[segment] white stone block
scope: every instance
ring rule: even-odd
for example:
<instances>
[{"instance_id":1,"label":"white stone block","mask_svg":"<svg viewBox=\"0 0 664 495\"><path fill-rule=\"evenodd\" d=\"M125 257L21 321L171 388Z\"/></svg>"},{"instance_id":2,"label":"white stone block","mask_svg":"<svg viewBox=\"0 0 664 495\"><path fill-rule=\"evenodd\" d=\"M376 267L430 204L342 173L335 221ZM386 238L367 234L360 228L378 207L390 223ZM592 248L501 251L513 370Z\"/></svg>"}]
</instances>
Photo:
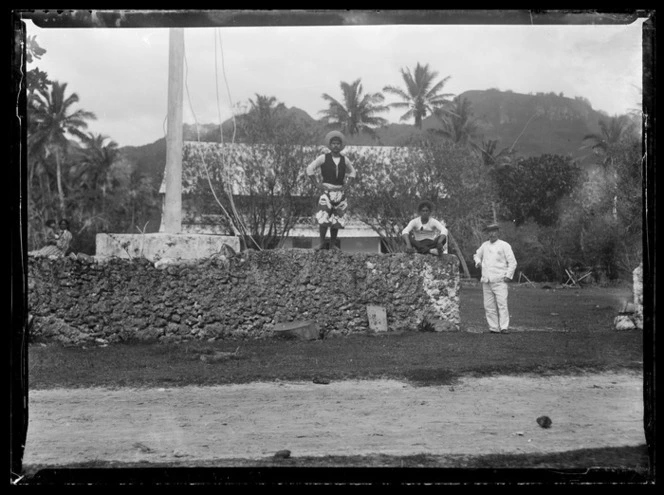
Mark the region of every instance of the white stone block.
<instances>
[{"instance_id":1,"label":"white stone block","mask_svg":"<svg viewBox=\"0 0 664 495\"><path fill-rule=\"evenodd\" d=\"M167 258L173 260L187 260L202 259L221 254L225 254L222 248L223 244L229 246L236 252L240 251L239 237L230 236L194 234L149 233L151 234L96 234L96 258L101 260L114 257L123 258L145 258L153 262Z\"/></svg>"},{"instance_id":2,"label":"white stone block","mask_svg":"<svg viewBox=\"0 0 664 495\"><path fill-rule=\"evenodd\" d=\"M614 323L616 330L631 330L637 327L629 316L625 315L619 315L614 319Z\"/></svg>"},{"instance_id":3,"label":"white stone block","mask_svg":"<svg viewBox=\"0 0 664 495\"><path fill-rule=\"evenodd\" d=\"M386 309L382 306L368 305L367 307L367 311L370 329L375 332L385 332L388 330Z\"/></svg>"}]
</instances>

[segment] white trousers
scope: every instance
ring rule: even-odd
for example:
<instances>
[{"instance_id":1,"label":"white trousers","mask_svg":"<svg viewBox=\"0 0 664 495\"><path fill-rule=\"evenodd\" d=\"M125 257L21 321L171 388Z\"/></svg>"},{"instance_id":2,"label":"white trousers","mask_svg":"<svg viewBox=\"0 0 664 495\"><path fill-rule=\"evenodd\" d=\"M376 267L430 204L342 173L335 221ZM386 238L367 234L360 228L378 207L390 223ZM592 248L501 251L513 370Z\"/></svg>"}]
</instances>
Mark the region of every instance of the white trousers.
<instances>
[{"instance_id":1,"label":"white trousers","mask_svg":"<svg viewBox=\"0 0 664 495\"><path fill-rule=\"evenodd\" d=\"M509 316L507 300L508 298L508 286L506 282L490 282L488 283L482 283L484 300L484 307L487 321L491 331L507 330L509 326Z\"/></svg>"}]
</instances>

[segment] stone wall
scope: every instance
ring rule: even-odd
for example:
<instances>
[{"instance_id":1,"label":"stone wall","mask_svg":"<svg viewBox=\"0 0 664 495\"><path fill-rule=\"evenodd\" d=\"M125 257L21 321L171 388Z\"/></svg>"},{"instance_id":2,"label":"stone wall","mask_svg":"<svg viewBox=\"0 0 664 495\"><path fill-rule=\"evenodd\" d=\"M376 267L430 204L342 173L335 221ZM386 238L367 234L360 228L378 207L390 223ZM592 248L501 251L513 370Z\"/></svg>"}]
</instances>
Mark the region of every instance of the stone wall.
<instances>
[{"instance_id":1,"label":"stone wall","mask_svg":"<svg viewBox=\"0 0 664 495\"><path fill-rule=\"evenodd\" d=\"M140 340L172 342L194 339L216 339L230 337L262 338L271 336L274 324L300 320L315 320L323 338L369 331L366 305L380 305L387 309L388 331L415 331L424 318L432 323L437 331L459 330L459 260L451 254L439 259L433 256L398 254L377 254L285 249L259 252L250 251L238 256L217 256L206 259L154 264L145 258L131 259L29 259L29 305L32 338L54 339L73 344L94 342L105 343Z\"/></svg>"},{"instance_id":2,"label":"stone wall","mask_svg":"<svg viewBox=\"0 0 664 495\"><path fill-rule=\"evenodd\" d=\"M636 328L643 329L643 262L641 262L639 266L633 271L633 291L635 311L634 312L634 321Z\"/></svg>"}]
</instances>

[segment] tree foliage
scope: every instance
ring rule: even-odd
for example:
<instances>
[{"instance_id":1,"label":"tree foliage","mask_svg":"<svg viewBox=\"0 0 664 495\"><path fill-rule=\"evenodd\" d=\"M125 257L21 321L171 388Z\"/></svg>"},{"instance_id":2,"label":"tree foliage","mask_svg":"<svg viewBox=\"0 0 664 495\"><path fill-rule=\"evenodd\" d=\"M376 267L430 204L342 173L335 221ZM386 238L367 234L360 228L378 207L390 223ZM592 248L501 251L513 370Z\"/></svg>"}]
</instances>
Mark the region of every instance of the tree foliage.
<instances>
[{"instance_id":1,"label":"tree foliage","mask_svg":"<svg viewBox=\"0 0 664 495\"><path fill-rule=\"evenodd\" d=\"M479 152L486 167L493 168L499 168L516 160L517 158L517 151L512 148L503 147L498 152L498 146L499 140L485 140L483 138L481 144L474 144L473 147Z\"/></svg>"},{"instance_id":2,"label":"tree foliage","mask_svg":"<svg viewBox=\"0 0 664 495\"><path fill-rule=\"evenodd\" d=\"M279 133L281 120L284 119L285 105L277 101L276 97L257 94L255 100L249 99L250 109L244 116L241 127L247 140L251 142L272 142L283 138Z\"/></svg>"},{"instance_id":3,"label":"tree foliage","mask_svg":"<svg viewBox=\"0 0 664 495\"><path fill-rule=\"evenodd\" d=\"M71 136L80 138L84 136L83 131L87 126L87 121L96 117L93 113L80 109L72 111L72 107L80 100L76 93L66 96L67 83L60 83L56 81L50 85L50 91L38 92L29 116L34 124L28 145L33 151L33 155L37 152L43 152L45 159L50 154L54 155L56 166L56 179L59 201L60 214L64 216L66 212L66 196L62 181L62 168L67 155L70 149Z\"/></svg>"},{"instance_id":4,"label":"tree foliage","mask_svg":"<svg viewBox=\"0 0 664 495\"><path fill-rule=\"evenodd\" d=\"M587 186L594 186L594 195L586 194L581 196L579 215L583 240L579 247L586 259L600 260L609 278L616 277L622 272L630 273L640 263L642 256L642 224L643 220L642 167L641 142L637 135L629 133L618 142L611 145L609 149L611 166L614 170L613 174L596 177L595 181Z\"/></svg>"},{"instance_id":5,"label":"tree foliage","mask_svg":"<svg viewBox=\"0 0 664 495\"><path fill-rule=\"evenodd\" d=\"M473 116L472 106L468 98L454 97L453 103L448 112L435 111L437 115L443 123L443 129L441 132L444 136L456 143L465 145L469 143L471 139L475 137L478 130L478 126Z\"/></svg>"},{"instance_id":6,"label":"tree foliage","mask_svg":"<svg viewBox=\"0 0 664 495\"><path fill-rule=\"evenodd\" d=\"M635 131L633 123L626 115L612 117L608 120L599 120L600 133L587 134L583 138L586 147L591 149L602 158L601 163L606 168L612 168L615 159L614 152L616 148L627 139L634 135Z\"/></svg>"},{"instance_id":7,"label":"tree foliage","mask_svg":"<svg viewBox=\"0 0 664 495\"><path fill-rule=\"evenodd\" d=\"M401 251L405 247L401 238L401 231L417 214L417 205L422 199L432 201L435 206L434 217L445 222L451 235L452 242L448 249L450 253L456 252L464 261L472 259L472 254L481 241L481 229L491 217L487 206L491 201L491 189L488 185L488 177L479 158L466 147L444 140L426 137L415 141L407 148L394 148L384 160L369 163L357 158L358 170L362 171L354 188L354 207L362 220L380 235L390 251Z\"/></svg>"},{"instance_id":8,"label":"tree foliage","mask_svg":"<svg viewBox=\"0 0 664 495\"><path fill-rule=\"evenodd\" d=\"M252 101L249 111L238 119L240 131L245 143L241 144L185 146L183 158L188 175L183 179L192 185L184 193L190 213L201 221L216 223L222 232L229 235L240 234L248 248L269 249L281 245L299 219L310 211L309 185L304 176L304 165L313 159L305 145L313 139L309 132L283 111L285 107L274 98L257 95L256 101Z\"/></svg>"},{"instance_id":9,"label":"tree foliage","mask_svg":"<svg viewBox=\"0 0 664 495\"><path fill-rule=\"evenodd\" d=\"M28 136L28 249L40 248L43 241L43 224L48 219L65 218L69 220L73 236L72 249L94 255L96 234L100 232L135 232L138 224L144 229L148 221L157 217L159 204L158 192L149 178L136 171L136 167L122 156L115 142L104 136L85 132L89 120L95 118L92 112L74 108L80 102L77 93L67 94L67 83L51 82L46 73L35 66L26 72ZM29 37L26 44L26 62L33 63L46 54L34 37ZM156 219L151 229L157 230Z\"/></svg>"},{"instance_id":10,"label":"tree foliage","mask_svg":"<svg viewBox=\"0 0 664 495\"><path fill-rule=\"evenodd\" d=\"M545 154L538 157L526 158L494 170L494 175L501 204L506 207L517 226L523 224L526 220L531 219L544 226L554 225L557 220L559 213L559 201L574 190L581 176L581 171L571 158L558 155Z\"/></svg>"},{"instance_id":11,"label":"tree foliage","mask_svg":"<svg viewBox=\"0 0 664 495\"><path fill-rule=\"evenodd\" d=\"M616 189L612 174L607 175L600 170L591 169L579 176L576 187L561 196L555 209L547 207L553 205L552 196L546 196L546 190L540 190L538 199L531 194L522 196L521 210L526 211L530 205L540 202L546 221L556 217L556 222L543 221L538 215L530 215L519 227L510 240L519 260L519 267L533 280L566 280L565 269L592 270L594 281L601 283L621 277L631 277L631 272L642 259L642 202L641 145L637 135L624 138L610 147L611 163L620 187ZM560 192L555 183L551 188ZM516 190L514 196L519 197Z\"/></svg>"}]
</instances>

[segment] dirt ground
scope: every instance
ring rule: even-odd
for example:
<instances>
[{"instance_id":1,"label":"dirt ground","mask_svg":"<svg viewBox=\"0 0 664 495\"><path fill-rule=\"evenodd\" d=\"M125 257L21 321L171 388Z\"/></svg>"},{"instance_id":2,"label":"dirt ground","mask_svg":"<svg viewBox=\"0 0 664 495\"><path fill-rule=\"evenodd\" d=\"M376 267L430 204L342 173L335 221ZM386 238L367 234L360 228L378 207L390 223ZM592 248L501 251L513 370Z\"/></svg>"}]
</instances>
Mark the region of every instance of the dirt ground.
<instances>
[{"instance_id":1,"label":"dirt ground","mask_svg":"<svg viewBox=\"0 0 664 495\"><path fill-rule=\"evenodd\" d=\"M309 382L258 383L204 387L129 389L105 389L99 388L34 390L29 393L29 427L23 465L59 465L95 461L174 463L220 459L259 459L273 456L278 450L289 449L292 456L363 455L375 454L406 455L418 454L459 455L553 453L578 449L643 445L645 441L643 426L643 385L640 373L606 373L569 376L496 376L484 378L464 378L454 385L419 387L395 380L344 381L321 384ZM535 418L547 414L553 422L549 429L540 428Z\"/></svg>"}]
</instances>

